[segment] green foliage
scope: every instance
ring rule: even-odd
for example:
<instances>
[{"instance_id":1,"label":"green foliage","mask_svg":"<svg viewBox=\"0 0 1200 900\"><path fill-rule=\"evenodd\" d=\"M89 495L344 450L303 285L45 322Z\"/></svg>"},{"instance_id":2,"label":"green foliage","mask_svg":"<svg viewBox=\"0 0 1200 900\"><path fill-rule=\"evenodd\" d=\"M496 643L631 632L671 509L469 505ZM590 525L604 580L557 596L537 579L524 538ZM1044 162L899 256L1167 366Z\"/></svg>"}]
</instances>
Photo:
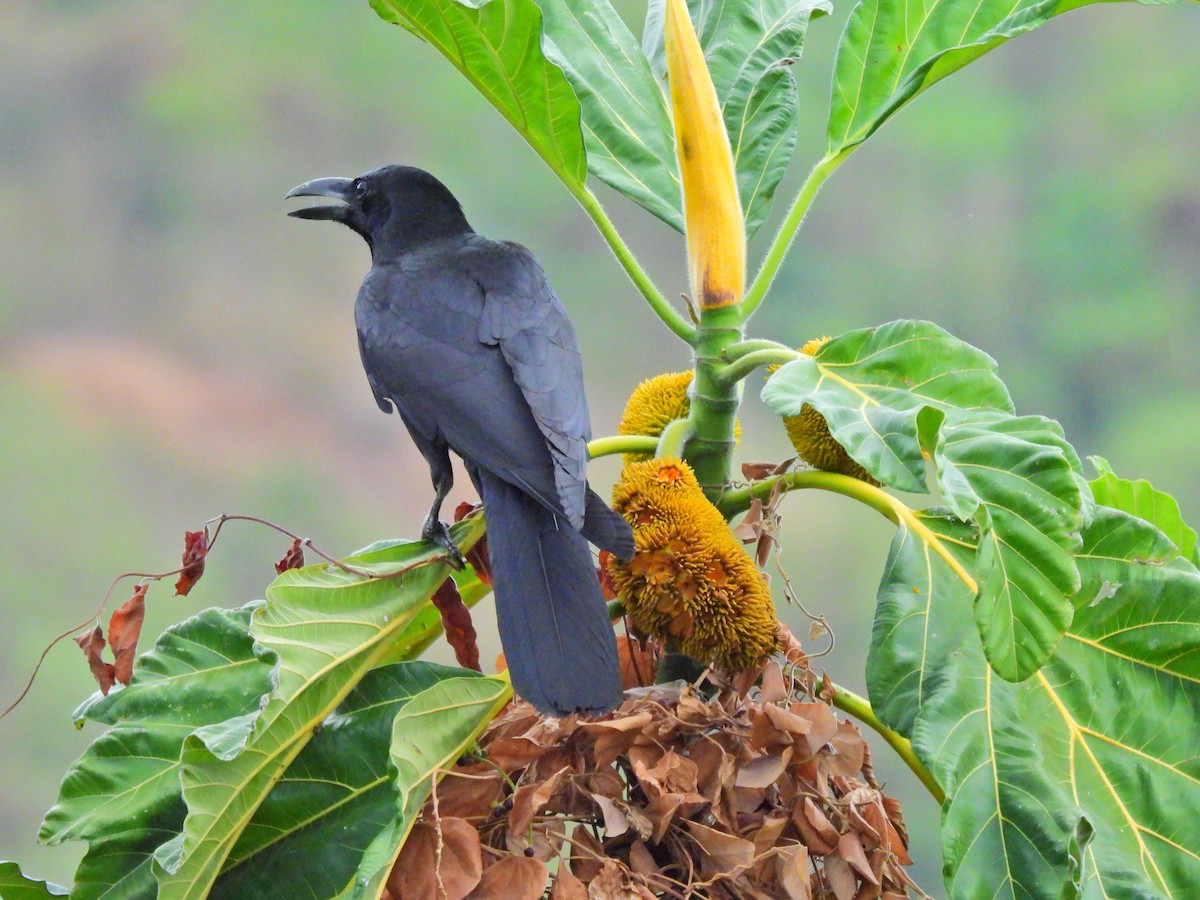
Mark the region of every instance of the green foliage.
<instances>
[{"instance_id":1,"label":"green foliage","mask_svg":"<svg viewBox=\"0 0 1200 900\"><path fill-rule=\"evenodd\" d=\"M1145 479L1133 481L1117 477L1104 457L1093 456L1088 458L1099 472L1098 477L1089 483L1097 503L1117 508L1143 519L1161 530L1175 545L1181 555L1195 563L1200 563L1200 559L1197 555L1197 533L1183 521L1178 502L1172 496L1156 489Z\"/></svg>"},{"instance_id":2,"label":"green foliage","mask_svg":"<svg viewBox=\"0 0 1200 900\"><path fill-rule=\"evenodd\" d=\"M69 892L66 888L45 882L27 878L21 871L17 863L11 862L0 862L0 896L8 900L41 900L45 898L66 896Z\"/></svg>"}]
</instances>

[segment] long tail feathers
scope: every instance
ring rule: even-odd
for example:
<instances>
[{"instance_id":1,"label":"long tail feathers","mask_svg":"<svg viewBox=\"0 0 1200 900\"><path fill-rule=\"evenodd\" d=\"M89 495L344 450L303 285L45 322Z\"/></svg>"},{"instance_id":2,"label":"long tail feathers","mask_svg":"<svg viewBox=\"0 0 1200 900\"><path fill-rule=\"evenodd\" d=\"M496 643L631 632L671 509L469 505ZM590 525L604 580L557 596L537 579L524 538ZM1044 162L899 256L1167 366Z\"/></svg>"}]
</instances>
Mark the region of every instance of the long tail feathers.
<instances>
[{"instance_id":1,"label":"long tail feathers","mask_svg":"<svg viewBox=\"0 0 1200 900\"><path fill-rule=\"evenodd\" d=\"M516 488L485 471L474 469L471 474L484 500L499 631L515 692L543 711L562 716L574 711L600 712L617 706L622 695L614 634L600 590L587 540L567 523ZM617 530L609 526L600 536L617 542ZM590 492L587 510L588 526L593 518Z\"/></svg>"}]
</instances>

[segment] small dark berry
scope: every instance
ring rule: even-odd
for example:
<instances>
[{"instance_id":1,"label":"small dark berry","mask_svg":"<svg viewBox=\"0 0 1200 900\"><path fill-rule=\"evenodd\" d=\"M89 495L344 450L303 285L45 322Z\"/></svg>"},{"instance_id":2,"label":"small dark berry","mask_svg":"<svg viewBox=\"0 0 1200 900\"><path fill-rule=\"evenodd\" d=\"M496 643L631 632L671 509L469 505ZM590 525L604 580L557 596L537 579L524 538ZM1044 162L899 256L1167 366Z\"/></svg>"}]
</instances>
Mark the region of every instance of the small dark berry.
<instances>
[{"instance_id":1,"label":"small dark berry","mask_svg":"<svg viewBox=\"0 0 1200 900\"><path fill-rule=\"evenodd\" d=\"M503 807L505 811L511 811L513 807L513 800L512 796L507 796L503 802Z\"/></svg>"},{"instance_id":2,"label":"small dark berry","mask_svg":"<svg viewBox=\"0 0 1200 900\"><path fill-rule=\"evenodd\" d=\"M531 847L527 847L523 850L525 857L532 857L536 854L534 848Z\"/></svg>"}]
</instances>

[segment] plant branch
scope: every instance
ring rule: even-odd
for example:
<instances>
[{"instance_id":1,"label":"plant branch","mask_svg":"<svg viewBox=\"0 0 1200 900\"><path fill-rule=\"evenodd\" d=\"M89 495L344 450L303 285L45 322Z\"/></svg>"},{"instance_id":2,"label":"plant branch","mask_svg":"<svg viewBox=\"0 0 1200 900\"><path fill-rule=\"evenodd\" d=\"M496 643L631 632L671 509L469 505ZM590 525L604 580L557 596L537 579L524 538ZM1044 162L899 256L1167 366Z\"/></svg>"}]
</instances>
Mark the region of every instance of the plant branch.
<instances>
[{"instance_id":1,"label":"plant branch","mask_svg":"<svg viewBox=\"0 0 1200 900\"><path fill-rule=\"evenodd\" d=\"M792 361L801 355L797 352L786 347L755 350L748 353L735 360L719 371L718 376L719 380L726 384L733 384L745 378L760 366L779 365Z\"/></svg>"},{"instance_id":2,"label":"plant branch","mask_svg":"<svg viewBox=\"0 0 1200 900\"><path fill-rule=\"evenodd\" d=\"M657 442L654 452L656 458L667 457L683 458L685 447L688 441L694 434L694 425L690 418L676 420L667 425Z\"/></svg>"},{"instance_id":3,"label":"plant branch","mask_svg":"<svg viewBox=\"0 0 1200 900\"><path fill-rule=\"evenodd\" d=\"M796 353L794 349L782 343L767 339L746 339L728 347L723 351L722 358L729 362L735 361L751 353L762 350L778 350Z\"/></svg>"},{"instance_id":4,"label":"plant branch","mask_svg":"<svg viewBox=\"0 0 1200 900\"><path fill-rule=\"evenodd\" d=\"M852 148L848 148L833 156L827 156L817 163L804 182L778 231L742 304L743 315L747 320L758 307L775 277L814 198L825 181L849 154Z\"/></svg>"},{"instance_id":5,"label":"plant branch","mask_svg":"<svg viewBox=\"0 0 1200 900\"><path fill-rule=\"evenodd\" d=\"M815 693L820 694L827 688L832 695L831 701L834 706L876 731L900 757L940 805L945 802L945 794L933 775L917 757L910 741L881 722L874 712L868 700L840 686L835 685L823 676L817 680Z\"/></svg>"},{"instance_id":6,"label":"plant branch","mask_svg":"<svg viewBox=\"0 0 1200 900\"><path fill-rule=\"evenodd\" d=\"M950 552L936 534L929 529L906 504L882 489L855 478L837 473L809 470L802 470L763 479L746 488L724 492L715 504L727 520L748 509L753 499L767 501L777 486L782 491L805 489L821 489L851 497L873 508L897 525L903 524L934 550L973 594L978 592L977 582Z\"/></svg>"},{"instance_id":7,"label":"plant branch","mask_svg":"<svg viewBox=\"0 0 1200 900\"><path fill-rule=\"evenodd\" d=\"M589 459L595 459L605 456L628 453L656 453L659 443L659 437L637 435L617 435L594 439L587 444Z\"/></svg>"},{"instance_id":8,"label":"plant branch","mask_svg":"<svg viewBox=\"0 0 1200 900\"><path fill-rule=\"evenodd\" d=\"M669 302L653 283L623 240L597 198L583 184L577 188L568 184L577 200L592 220L613 253L651 308L671 331L691 346L696 337L696 330Z\"/></svg>"}]
</instances>

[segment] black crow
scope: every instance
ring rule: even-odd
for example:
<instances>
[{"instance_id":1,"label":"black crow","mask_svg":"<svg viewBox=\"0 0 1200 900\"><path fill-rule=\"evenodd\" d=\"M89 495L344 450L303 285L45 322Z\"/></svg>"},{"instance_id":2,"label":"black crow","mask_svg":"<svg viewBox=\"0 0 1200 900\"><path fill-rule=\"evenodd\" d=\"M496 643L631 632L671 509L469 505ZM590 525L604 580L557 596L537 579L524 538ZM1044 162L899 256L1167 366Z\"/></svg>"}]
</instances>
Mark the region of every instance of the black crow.
<instances>
[{"instance_id":1,"label":"black crow","mask_svg":"<svg viewBox=\"0 0 1200 900\"><path fill-rule=\"evenodd\" d=\"M369 245L373 264L358 293L355 311L361 358L377 402L384 413L396 409L430 468L435 495L421 535L441 545L458 568L465 563L439 513L453 480L449 449L461 456L484 504L500 635L515 691L543 711L555 714L612 709L622 698L615 639L598 584L588 541L626 560L635 552L630 526L587 486L586 469L590 425L577 340L565 311L531 252L514 243L489 239L472 231L455 196L431 174L411 166L385 166L356 178L322 178L294 187L287 196L333 197L341 203L294 210L290 216L341 222L360 234Z\"/></svg>"}]
</instances>

